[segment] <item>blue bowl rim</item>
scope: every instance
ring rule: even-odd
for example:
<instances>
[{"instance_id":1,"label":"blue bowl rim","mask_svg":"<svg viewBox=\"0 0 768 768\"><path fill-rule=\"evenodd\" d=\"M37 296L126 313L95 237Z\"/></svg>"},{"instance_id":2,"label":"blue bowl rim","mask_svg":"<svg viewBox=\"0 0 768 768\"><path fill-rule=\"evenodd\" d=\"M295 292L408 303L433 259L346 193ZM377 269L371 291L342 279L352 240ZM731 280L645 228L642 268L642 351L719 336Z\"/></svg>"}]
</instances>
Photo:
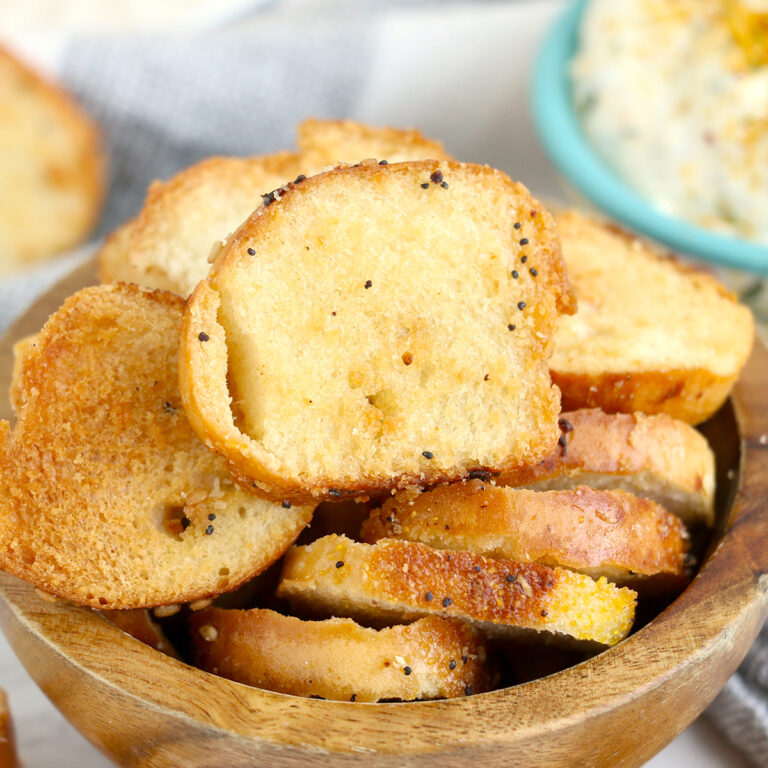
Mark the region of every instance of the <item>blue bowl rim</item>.
<instances>
[{"instance_id":1,"label":"blue bowl rim","mask_svg":"<svg viewBox=\"0 0 768 768\"><path fill-rule=\"evenodd\" d=\"M583 133L572 103L569 73L570 61L577 48L581 18L589 0L576 0L560 16L545 37L534 66L531 92L531 104L534 123L543 146L560 173L586 196L595 206L636 231L679 251L720 265L768 274L768 249L758 244L706 230L660 212L630 188L600 159Z\"/></svg>"}]
</instances>

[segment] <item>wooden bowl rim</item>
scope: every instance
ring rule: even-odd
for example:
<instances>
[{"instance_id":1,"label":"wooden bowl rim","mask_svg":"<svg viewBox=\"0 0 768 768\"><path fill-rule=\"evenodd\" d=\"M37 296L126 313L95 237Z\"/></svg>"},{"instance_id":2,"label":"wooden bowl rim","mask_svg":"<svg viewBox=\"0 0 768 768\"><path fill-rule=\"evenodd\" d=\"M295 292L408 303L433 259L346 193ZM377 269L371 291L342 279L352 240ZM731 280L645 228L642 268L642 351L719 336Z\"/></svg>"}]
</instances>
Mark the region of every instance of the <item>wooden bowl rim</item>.
<instances>
[{"instance_id":1,"label":"wooden bowl rim","mask_svg":"<svg viewBox=\"0 0 768 768\"><path fill-rule=\"evenodd\" d=\"M536 681L469 697L438 701L374 704L309 699L255 688L221 678L165 656L129 636L95 612L63 601L51 602L29 585L2 574L0 580L1 607L32 631L35 641L46 644L65 663L145 704L189 720L216 737L233 736L280 747L299 748L307 753L342 753L420 754L515 743L528 734L538 736L569 727L626 703L712 652L725 640L768 613L768 505L761 506L760 499L768 496L768 409L761 407L768 368L768 352L758 341L730 400L738 429L740 453L735 489L723 534L689 587L662 613L629 638L588 661ZM85 284L94 267L90 263L62 282ZM108 648L108 664L94 662L93 647ZM168 680L170 669L179 686L152 686L147 680ZM125 675L124 669L142 669L142 675ZM193 702L187 696L191 689L200 694ZM407 732L407 741L395 737Z\"/></svg>"}]
</instances>

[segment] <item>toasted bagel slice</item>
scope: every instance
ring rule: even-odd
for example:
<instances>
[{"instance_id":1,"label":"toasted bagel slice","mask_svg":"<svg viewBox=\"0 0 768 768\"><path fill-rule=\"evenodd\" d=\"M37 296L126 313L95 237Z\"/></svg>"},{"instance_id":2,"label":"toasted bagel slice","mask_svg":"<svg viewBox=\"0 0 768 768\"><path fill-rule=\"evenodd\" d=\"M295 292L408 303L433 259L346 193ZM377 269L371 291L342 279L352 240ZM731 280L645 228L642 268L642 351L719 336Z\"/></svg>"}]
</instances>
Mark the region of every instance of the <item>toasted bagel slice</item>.
<instances>
[{"instance_id":1,"label":"toasted bagel slice","mask_svg":"<svg viewBox=\"0 0 768 768\"><path fill-rule=\"evenodd\" d=\"M557 215L558 229L569 275L579 302L579 314L561 321L556 338L555 352L550 362L552 377L562 390L563 410L598 407L607 412L665 413L694 425L707 419L723 404L749 355L754 335L752 314L710 276L657 255L636 238L572 211Z\"/></svg>"},{"instance_id":2,"label":"toasted bagel slice","mask_svg":"<svg viewBox=\"0 0 768 768\"><path fill-rule=\"evenodd\" d=\"M166 636L161 627L152 617L148 609L138 609L136 610L125 610L101 611L102 615L111 623L134 638L160 652L178 659L178 653Z\"/></svg>"},{"instance_id":3,"label":"toasted bagel slice","mask_svg":"<svg viewBox=\"0 0 768 768\"><path fill-rule=\"evenodd\" d=\"M552 454L536 464L504 473L496 479L497 485L522 486L536 490L563 490L585 485L598 489L620 489L658 502L689 525L703 523L710 526L714 523L715 460L706 438L690 425L663 414L647 416L641 413L627 414L606 414L598 409L583 409L562 414L559 422L561 429L560 443Z\"/></svg>"},{"instance_id":4,"label":"toasted bagel slice","mask_svg":"<svg viewBox=\"0 0 768 768\"><path fill-rule=\"evenodd\" d=\"M155 182L149 188L145 204L139 215L121 227L109 238L99 254L100 278L103 283L122 281L169 290L186 297L209 272L208 258L213 244L227 238L261 203L261 196L304 174L311 175L340 162L353 162L372 157L394 160L448 158L439 143L426 139L416 131L374 127L350 121L308 120L297 128L301 152L283 152L261 157L221 157L208 159L181 172L165 182Z\"/></svg>"},{"instance_id":5,"label":"toasted bagel slice","mask_svg":"<svg viewBox=\"0 0 768 768\"><path fill-rule=\"evenodd\" d=\"M457 697L488 690L489 680L485 667L485 648L468 626L437 617L423 618L413 623L378 630L363 627L349 619L334 618L322 621L306 621L265 609L233 610L210 608L193 615L190 624L196 663L205 670L242 683L283 693L344 701L373 702L385 699L413 700Z\"/></svg>"},{"instance_id":6,"label":"toasted bagel slice","mask_svg":"<svg viewBox=\"0 0 768 768\"><path fill-rule=\"evenodd\" d=\"M374 624L383 624L431 615L462 620L489 636L524 639L548 634L549 639L611 646L627 635L634 619L636 592L560 568L484 557L470 552L437 550L418 542L382 539L373 545L358 543L341 536L328 536L307 546L291 548L286 555L277 595L306 610L339 616L346 616Z\"/></svg>"},{"instance_id":7,"label":"toasted bagel slice","mask_svg":"<svg viewBox=\"0 0 768 768\"><path fill-rule=\"evenodd\" d=\"M339 168L292 185L254 213L217 255L210 276L199 285L186 305L180 367L181 393L192 425L208 446L230 459L233 474L276 499L322 498L331 500L406 486L459 479L477 468L501 470L538 461L555 447L559 393L551 384L546 362L558 312L573 310L551 218L522 186L492 168L448 162L426 161L381 166L374 162L356 167Z\"/></svg>"},{"instance_id":8,"label":"toasted bagel slice","mask_svg":"<svg viewBox=\"0 0 768 768\"><path fill-rule=\"evenodd\" d=\"M562 567L629 587L643 593L678 591L686 584L685 559L688 543L687 532L679 519L654 502L620 491L600 491L585 487L573 490L540 492L499 487L476 480L437 487L427 493L411 490L402 491L371 512L361 529L362 540L372 544L383 538L394 538L421 542L437 549L465 550L491 557Z\"/></svg>"},{"instance_id":9,"label":"toasted bagel slice","mask_svg":"<svg viewBox=\"0 0 768 768\"><path fill-rule=\"evenodd\" d=\"M233 486L221 459L205 449L192 431L181 407L177 378L178 333L183 300L171 294L120 284L80 290L53 314L23 357L19 380L19 414L12 435L7 422L0 422L0 568L51 593L95 608L122 609L192 601L233 589L277 560L311 518L311 508L273 504Z\"/></svg>"},{"instance_id":10,"label":"toasted bagel slice","mask_svg":"<svg viewBox=\"0 0 768 768\"><path fill-rule=\"evenodd\" d=\"M0 201L0 273L5 273L75 245L87 236L93 227L100 212L104 189L105 165L99 133L94 123L66 93L42 78L6 50L0 47Z\"/></svg>"},{"instance_id":11,"label":"toasted bagel slice","mask_svg":"<svg viewBox=\"0 0 768 768\"><path fill-rule=\"evenodd\" d=\"M138 215L114 232L98 254L101 283L123 281L171 291L185 297L189 295L197 283L206 276L209 268L208 258L213 244L228 237L261 203L261 195L296 177L304 166L297 153L283 152L268 156L244 158L228 157L210 158L186 169L165 182L156 181L149 188L144 206Z\"/></svg>"},{"instance_id":12,"label":"toasted bagel slice","mask_svg":"<svg viewBox=\"0 0 768 768\"><path fill-rule=\"evenodd\" d=\"M348 120L326 120L309 118L297 127L297 143L309 170L316 172L325 167L345 163L351 163L371 158L386 160L391 163L425 159L452 160L441 143L427 138L419 130L372 126Z\"/></svg>"}]
</instances>

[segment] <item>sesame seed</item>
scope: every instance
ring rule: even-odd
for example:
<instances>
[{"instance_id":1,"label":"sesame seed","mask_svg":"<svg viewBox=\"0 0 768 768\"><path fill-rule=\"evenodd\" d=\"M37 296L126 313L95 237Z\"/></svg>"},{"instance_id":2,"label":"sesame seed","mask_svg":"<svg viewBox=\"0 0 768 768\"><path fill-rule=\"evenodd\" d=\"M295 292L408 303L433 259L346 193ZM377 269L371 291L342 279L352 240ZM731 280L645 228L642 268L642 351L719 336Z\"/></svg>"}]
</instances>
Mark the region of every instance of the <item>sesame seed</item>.
<instances>
[{"instance_id":1,"label":"sesame seed","mask_svg":"<svg viewBox=\"0 0 768 768\"><path fill-rule=\"evenodd\" d=\"M508 324L507 328L508 328L509 331L514 331L516 328L517 327L513 324Z\"/></svg>"},{"instance_id":2,"label":"sesame seed","mask_svg":"<svg viewBox=\"0 0 768 768\"><path fill-rule=\"evenodd\" d=\"M566 434L571 432L574 428L570 421L564 418L558 418L558 426L561 431Z\"/></svg>"},{"instance_id":3,"label":"sesame seed","mask_svg":"<svg viewBox=\"0 0 768 768\"><path fill-rule=\"evenodd\" d=\"M171 403L169 401L165 401L163 404L163 410L167 413L171 413L175 412L175 410Z\"/></svg>"},{"instance_id":4,"label":"sesame seed","mask_svg":"<svg viewBox=\"0 0 768 768\"><path fill-rule=\"evenodd\" d=\"M527 255L525 255L521 257L521 263L525 263L526 262L528 258Z\"/></svg>"},{"instance_id":5,"label":"sesame seed","mask_svg":"<svg viewBox=\"0 0 768 768\"><path fill-rule=\"evenodd\" d=\"M422 182L421 187L422 189L426 189L429 187L429 183L427 182L423 183Z\"/></svg>"},{"instance_id":6,"label":"sesame seed","mask_svg":"<svg viewBox=\"0 0 768 768\"><path fill-rule=\"evenodd\" d=\"M519 302L518 302L517 306L519 310L523 310L527 304L523 301Z\"/></svg>"},{"instance_id":7,"label":"sesame seed","mask_svg":"<svg viewBox=\"0 0 768 768\"><path fill-rule=\"evenodd\" d=\"M409 352L405 352L402 356L402 358L404 365L409 366L413 361L413 354Z\"/></svg>"},{"instance_id":8,"label":"sesame seed","mask_svg":"<svg viewBox=\"0 0 768 768\"><path fill-rule=\"evenodd\" d=\"M532 276L536 277L538 274L538 272L536 268L531 267L529 271Z\"/></svg>"},{"instance_id":9,"label":"sesame seed","mask_svg":"<svg viewBox=\"0 0 768 768\"><path fill-rule=\"evenodd\" d=\"M283 507L281 508L290 509L291 507L291 502L288 500L283 500L281 506Z\"/></svg>"},{"instance_id":10,"label":"sesame seed","mask_svg":"<svg viewBox=\"0 0 768 768\"><path fill-rule=\"evenodd\" d=\"M340 560L336 562L335 566L338 570L339 569L344 566L344 562Z\"/></svg>"},{"instance_id":11,"label":"sesame seed","mask_svg":"<svg viewBox=\"0 0 768 768\"><path fill-rule=\"evenodd\" d=\"M465 666L468 662L468 657L467 655L463 655L462 657L462 661Z\"/></svg>"},{"instance_id":12,"label":"sesame seed","mask_svg":"<svg viewBox=\"0 0 768 768\"><path fill-rule=\"evenodd\" d=\"M216 518L216 514L214 513L210 513L208 516L208 520L210 521L214 521Z\"/></svg>"},{"instance_id":13,"label":"sesame seed","mask_svg":"<svg viewBox=\"0 0 768 768\"><path fill-rule=\"evenodd\" d=\"M425 593L425 597L424 595L426 601L432 601L433 597L433 593L429 591Z\"/></svg>"},{"instance_id":14,"label":"sesame seed","mask_svg":"<svg viewBox=\"0 0 768 768\"><path fill-rule=\"evenodd\" d=\"M208 334L204 332L200 332L198 337L199 341L203 342L207 342L210 338Z\"/></svg>"},{"instance_id":15,"label":"sesame seed","mask_svg":"<svg viewBox=\"0 0 768 768\"><path fill-rule=\"evenodd\" d=\"M514 225L514 229L518 230L521 228L521 224L520 222L516 222Z\"/></svg>"},{"instance_id":16,"label":"sesame seed","mask_svg":"<svg viewBox=\"0 0 768 768\"><path fill-rule=\"evenodd\" d=\"M449 524L445 524L445 530L450 530L450 526ZM449 554L448 559L451 560L451 556Z\"/></svg>"},{"instance_id":17,"label":"sesame seed","mask_svg":"<svg viewBox=\"0 0 768 768\"><path fill-rule=\"evenodd\" d=\"M519 274L516 270L512 270L511 275L514 279L518 279L519 275Z\"/></svg>"},{"instance_id":18,"label":"sesame seed","mask_svg":"<svg viewBox=\"0 0 768 768\"><path fill-rule=\"evenodd\" d=\"M388 161L386 160L381 160L377 163L380 165L387 165L388 163Z\"/></svg>"},{"instance_id":19,"label":"sesame seed","mask_svg":"<svg viewBox=\"0 0 768 768\"><path fill-rule=\"evenodd\" d=\"M216 628L209 624L205 624L200 627L198 631L203 640L207 642L212 642L216 640L218 635Z\"/></svg>"},{"instance_id":20,"label":"sesame seed","mask_svg":"<svg viewBox=\"0 0 768 768\"><path fill-rule=\"evenodd\" d=\"M196 612L204 609L210 606L214 600L205 598L198 600L189 603L189 607L191 611Z\"/></svg>"},{"instance_id":21,"label":"sesame seed","mask_svg":"<svg viewBox=\"0 0 768 768\"><path fill-rule=\"evenodd\" d=\"M349 698L350 701L357 701L357 694L355 693L353 693ZM381 165L381 163L378 164Z\"/></svg>"},{"instance_id":22,"label":"sesame seed","mask_svg":"<svg viewBox=\"0 0 768 768\"><path fill-rule=\"evenodd\" d=\"M294 181L294 184L298 184L304 180L306 179L306 175L302 174L299 174Z\"/></svg>"},{"instance_id":23,"label":"sesame seed","mask_svg":"<svg viewBox=\"0 0 768 768\"><path fill-rule=\"evenodd\" d=\"M481 572L481 568L480 565L475 565L473 569L475 572L479 573Z\"/></svg>"},{"instance_id":24,"label":"sesame seed","mask_svg":"<svg viewBox=\"0 0 768 768\"><path fill-rule=\"evenodd\" d=\"M543 617L547 617L548 615L548 611L544 609L541 612L541 616Z\"/></svg>"},{"instance_id":25,"label":"sesame seed","mask_svg":"<svg viewBox=\"0 0 768 768\"><path fill-rule=\"evenodd\" d=\"M443 599L442 603L443 607L447 607L452 604L452 599L448 597L447 597Z\"/></svg>"},{"instance_id":26,"label":"sesame seed","mask_svg":"<svg viewBox=\"0 0 768 768\"><path fill-rule=\"evenodd\" d=\"M447 182L445 181L444 181L439 185L444 189L448 189L449 186Z\"/></svg>"},{"instance_id":27,"label":"sesame seed","mask_svg":"<svg viewBox=\"0 0 768 768\"><path fill-rule=\"evenodd\" d=\"M343 493L340 489L332 488L328 490L328 494L334 497L339 497L343 495Z\"/></svg>"},{"instance_id":28,"label":"sesame seed","mask_svg":"<svg viewBox=\"0 0 768 768\"><path fill-rule=\"evenodd\" d=\"M371 280L367 280L364 285L364 289L368 289L372 287L372 282Z\"/></svg>"},{"instance_id":29,"label":"sesame seed","mask_svg":"<svg viewBox=\"0 0 768 768\"><path fill-rule=\"evenodd\" d=\"M430 176L430 180L436 184L440 184L443 180L443 173L439 170L435 170Z\"/></svg>"},{"instance_id":30,"label":"sesame seed","mask_svg":"<svg viewBox=\"0 0 768 768\"><path fill-rule=\"evenodd\" d=\"M214 530L214 526L210 525L206 527L205 533L206 535L210 535L213 534Z\"/></svg>"},{"instance_id":31,"label":"sesame seed","mask_svg":"<svg viewBox=\"0 0 768 768\"><path fill-rule=\"evenodd\" d=\"M252 256L254 256L256 252L252 247L250 247L247 249L247 253Z\"/></svg>"},{"instance_id":32,"label":"sesame seed","mask_svg":"<svg viewBox=\"0 0 768 768\"><path fill-rule=\"evenodd\" d=\"M467 476L469 480L478 479L485 482L490 481L492 476L491 472L487 470L478 469L474 469L469 472Z\"/></svg>"},{"instance_id":33,"label":"sesame seed","mask_svg":"<svg viewBox=\"0 0 768 768\"><path fill-rule=\"evenodd\" d=\"M472 695L473 691L472 686L470 685L466 685L465 688L465 694L469 696L470 695Z\"/></svg>"},{"instance_id":34,"label":"sesame seed","mask_svg":"<svg viewBox=\"0 0 768 768\"><path fill-rule=\"evenodd\" d=\"M530 243L529 242L528 238L522 238L521 240L520 238L519 244L522 246L528 245Z\"/></svg>"},{"instance_id":35,"label":"sesame seed","mask_svg":"<svg viewBox=\"0 0 768 768\"><path fill-rule=\"evenodd\" d=\"M181 606L176 604L171 605L159 606L153 609L153 613L155 617L160 618L166 618L174 615L181 610Z\"/></svg>"},{"instance_id":36,"label":"sesame seed","mask_svg":"<svg viewBox=\"0 0 768 768\"><path fill-rule=\"evenodd\" d=\"M405 666L403 669L404 674L407 676L411 674L412 672L412 670L410 666Z\"/></svg>"},{"instance_id":37,"label":"sesame seed","mask_svg":"<svg viewBox=\"0 0 768 768\"><path fill-rule=\"evenodd\" d=\"M454 670L456 667L457 666L456 661L455 659L451 659L449 663L449 668L450 670Z\"/></svg>"},{"instance_id":38,"label":"sesame seed","mask_svg":"<svg viewBox=\"0 0 768 768\"><path fill-rule=\"evenodd\" d=\"M511 574L507 574L505 578L506 578L506 581L511 583L515 581L516 579L515 575Z\"/></svg>"},{"instance_id":39,"label":"sesame seed","mask_svg":"<svg viewBox=\"0 0 768 768\"><path fill-rule=\"evenodd\" d=\"M487 382L490 378L490 375L486 373L483 378L483 380Z\"/></svg>"}]
</instances>

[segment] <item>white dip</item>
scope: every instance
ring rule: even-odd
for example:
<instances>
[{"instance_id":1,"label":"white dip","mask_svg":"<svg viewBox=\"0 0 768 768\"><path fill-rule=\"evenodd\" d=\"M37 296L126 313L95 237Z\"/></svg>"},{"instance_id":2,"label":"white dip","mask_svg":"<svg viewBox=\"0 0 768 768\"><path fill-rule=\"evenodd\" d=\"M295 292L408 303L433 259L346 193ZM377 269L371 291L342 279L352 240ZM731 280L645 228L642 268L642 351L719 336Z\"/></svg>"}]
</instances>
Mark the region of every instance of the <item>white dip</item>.
<instances>
[{"instance_id":1,"label":"white dip","mask_svg":"<svg viewBox=\"0 0 768 768\"><path fill-rule=\"evenodd\" d=\"M698 225L768 245L768 38L757 35L768 20L760 4L766 0L592 0L584 14L580 49L572 64L573 93L585 132L596 149L630 185L664 211ZM733 29L747 30L738 43Z\"/></svg>"}]
</instances>

